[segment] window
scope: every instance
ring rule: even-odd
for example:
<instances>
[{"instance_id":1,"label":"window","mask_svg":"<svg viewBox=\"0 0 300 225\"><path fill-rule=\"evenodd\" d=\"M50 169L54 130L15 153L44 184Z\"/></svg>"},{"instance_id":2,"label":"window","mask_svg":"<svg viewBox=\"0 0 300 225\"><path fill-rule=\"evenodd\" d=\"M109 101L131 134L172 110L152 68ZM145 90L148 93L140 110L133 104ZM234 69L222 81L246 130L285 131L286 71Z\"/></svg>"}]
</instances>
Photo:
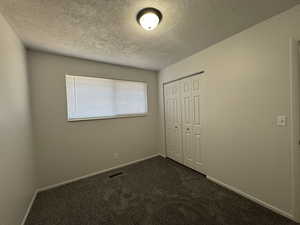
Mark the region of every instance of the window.
<instances>
[{"instance_id":1,"label":"window","mask_svg":"<svg viewBox=\"0 0 300 225\"><path fill-rule=\"evenodd\" d=\"M143 82L138 82L118 80L99 78L66 75L67 105L68 103L68 120L77 120L109 118L145 115L147 112L147 84Z\"/></svg>"}]
</instances>

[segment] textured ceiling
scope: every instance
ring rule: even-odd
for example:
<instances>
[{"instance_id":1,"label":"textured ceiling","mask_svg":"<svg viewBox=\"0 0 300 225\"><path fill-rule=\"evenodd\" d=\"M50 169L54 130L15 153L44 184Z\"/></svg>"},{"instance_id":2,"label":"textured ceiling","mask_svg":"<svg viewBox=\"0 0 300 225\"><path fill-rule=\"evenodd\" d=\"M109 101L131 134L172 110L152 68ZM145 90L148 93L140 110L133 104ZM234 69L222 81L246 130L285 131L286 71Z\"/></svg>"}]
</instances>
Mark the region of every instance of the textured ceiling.
<instances>
[{"instance_id":1,"label":"textured ceiling","mask_svg":"<svg viewBox=\"0 0 300 225\"><path fill-rule=\"evenodd\" d=\"M0 0L0 10L27 46L31 48L45 50L57 53L111 63L125 65L154 70L159 70L213 44L241 31L246 28L292 7L299 3L299 0ZM156 7L163 13L163 21L155 31L145 31L137 23L135 18L138 11L145 7Z\"/></svg>"}]
</instances>

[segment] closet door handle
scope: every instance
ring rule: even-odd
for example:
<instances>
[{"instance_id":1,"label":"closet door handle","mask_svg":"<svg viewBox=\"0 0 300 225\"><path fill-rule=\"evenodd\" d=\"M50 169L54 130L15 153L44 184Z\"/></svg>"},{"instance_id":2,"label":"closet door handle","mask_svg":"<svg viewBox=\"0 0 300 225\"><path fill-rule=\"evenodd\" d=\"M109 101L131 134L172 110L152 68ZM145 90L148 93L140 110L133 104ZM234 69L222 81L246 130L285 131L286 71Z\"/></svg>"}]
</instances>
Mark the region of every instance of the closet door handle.
<instances>
[{"instance_id":1,"label":"closet door handle","mask_svg":"<svg viewBox=\"0 0 300 225\"><path fill-rule=\"evenodd\" d=\"M185 129L188 131L191 129L189 128Z\"/></svg>"},{"instance_id":2,"label":"closet door handle","mask_svg":"<svg viewBox=\"0 0 300 225\"><path fill-rule=\"evenodd\" d=\"M175 128L178 128L178 126L175 126Z\"/></svg>"}]
</instances>

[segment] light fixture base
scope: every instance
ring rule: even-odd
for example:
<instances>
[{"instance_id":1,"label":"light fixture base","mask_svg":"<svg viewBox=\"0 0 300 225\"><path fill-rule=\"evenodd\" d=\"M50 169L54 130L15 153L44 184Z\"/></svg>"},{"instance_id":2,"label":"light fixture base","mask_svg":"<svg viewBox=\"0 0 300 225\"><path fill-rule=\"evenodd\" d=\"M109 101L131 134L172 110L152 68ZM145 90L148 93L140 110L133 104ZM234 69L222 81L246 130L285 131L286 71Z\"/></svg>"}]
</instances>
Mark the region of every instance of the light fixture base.
<instances>
[{"instance_id":1,"label":"light fixture base","mask_svg":"<svg viewBox=\"0 0 300 225\"><path fill-rule=\"evenodd\" d=\"M145 8L139 11L136 17L136 19L139 25L140 25L146 30L152 30L161 22L163 17L161 12L157 9L150 7L146 8ZM158 23L153 27L152 28L149 24L149 27L142 22L143 18L148 14L154 14L158 19Z\"/></svg>"}]
</instances>

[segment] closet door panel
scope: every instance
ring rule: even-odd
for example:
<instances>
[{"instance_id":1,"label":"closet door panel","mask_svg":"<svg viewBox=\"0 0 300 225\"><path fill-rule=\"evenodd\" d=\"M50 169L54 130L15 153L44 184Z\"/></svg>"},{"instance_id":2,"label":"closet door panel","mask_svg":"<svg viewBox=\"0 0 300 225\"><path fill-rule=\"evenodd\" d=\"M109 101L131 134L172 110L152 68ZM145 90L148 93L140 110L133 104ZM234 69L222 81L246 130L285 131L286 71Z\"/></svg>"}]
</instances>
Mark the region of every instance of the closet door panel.
<instances>
[{"instance_id":1,"label":"closet door panel","mask_svg":"<svg viewBox=\"0 0 300 225\"><path fill-rule=\"evenodd\" d=\"M174 82L174 95L175 103L174 112L175 116L174 121L174 136L175 140L174 141L176 146L174 152L175 156L174 156L176 161L182 163L183 163L182 143L182 139L181 128L182 127L181 122L181 104L180 99L181 97L180 82Z\"/></svg>"},{"instance_id":2,"label":"closet door panel","mask_svg":"<svg viewBox=\"0 0 300 225\"><path fill-rule=\"evenodd\" d=\"M180 93L180 87L178 82L168 84L164 86L165 96L165 110L166 132L166 138L167 156L172 159L181 163L183 162L181 136L180 130L181 128L181 116Z\"/></svg>"},{"instance_id":3,"label":"closet door panel","mask_svg":"<svg viewBox=\"0 0 300 225\"><path fill-rule=\"evenodd\" d=\"M182 131L183 145L184 165L185 165L191 168L194 168L194 158L195 158L192 146L192 94L191 96L192 88L192 79L190 78L186 78L181 81L181 91L182 113Z\"/></svg>"},{"instance_id":4,"label":"closet door panel","mask_svg":"<svg viewBox=\"0 0 300 225\"><path fill-rule=\"evenodd\" d=\"M173 107L174 103L172 97L172 89L173 85L171 83L170 85L166 85L164 88L165 100L165 114L166 134L166 143L167 153L168 157L173 158L174 156L174 140L173 127L172 129L173 123L173 118L174 116L172 112L173 112Z\"/></svg>"},{"instance_id":5,"label":"closet door panel","mask_svg":"<svg viewBox=\"0 0 300 225\"><path fill-rule=\"evenodd\" d=\"M194 154L195 158L194 159L194 169L198 171L203 173L204 171L202 158L201 139L201 113L200 115L201 109L201 92L200 87L201 75L200 77L199 75L192 78L192 89L191 93L192 103L192 147Z\"/></svg>"}]
</instances>

